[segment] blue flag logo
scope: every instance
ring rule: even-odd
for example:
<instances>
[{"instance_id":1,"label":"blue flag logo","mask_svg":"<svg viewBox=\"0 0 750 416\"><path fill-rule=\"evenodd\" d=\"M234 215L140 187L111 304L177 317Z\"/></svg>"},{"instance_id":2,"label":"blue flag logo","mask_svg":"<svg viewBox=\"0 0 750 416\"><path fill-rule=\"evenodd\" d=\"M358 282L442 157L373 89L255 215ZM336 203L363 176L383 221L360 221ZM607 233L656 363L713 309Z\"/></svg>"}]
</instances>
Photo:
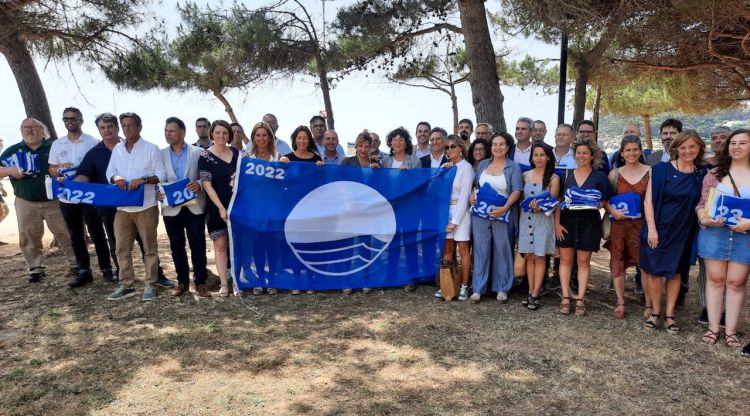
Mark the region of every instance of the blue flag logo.
<instances>
[{"instance_id":1,"label":"blue flag logo","mask_svg":"<svg viewBox=\"0 0 750 416\"><path fill-rule=\"evenodd\" d=\"M318 166L308 163L273 163L244 157L238 168L235 193L229 210L233 276L240 290L256 287L309 290L398 286L421 281L432 281L437 271L448 218L451 188L456 169L412 169L408 170L329 166Z\"/></svg>"}]
</instances>

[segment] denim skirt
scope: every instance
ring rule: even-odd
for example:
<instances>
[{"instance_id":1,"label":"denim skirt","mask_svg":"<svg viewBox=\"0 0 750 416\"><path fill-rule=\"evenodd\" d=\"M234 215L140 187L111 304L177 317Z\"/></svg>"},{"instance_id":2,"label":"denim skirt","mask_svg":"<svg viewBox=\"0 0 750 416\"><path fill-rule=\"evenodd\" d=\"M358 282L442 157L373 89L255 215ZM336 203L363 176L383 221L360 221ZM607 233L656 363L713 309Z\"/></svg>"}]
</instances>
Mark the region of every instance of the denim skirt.
<instances>
[{"instance_id":1,"label":"denim skirt","mask_svg":"<svg viewBox=\"0 0 750 416\"><path fill-rule=\"evenodd\" d=\"M705 259L710 259L728 261L748 265L750 265L750 233L741 233L732 231L727 227L723 226L721 227L713 227L701 228L698 233L697 246L699 256Z\"/></svg>"}]
</instances>

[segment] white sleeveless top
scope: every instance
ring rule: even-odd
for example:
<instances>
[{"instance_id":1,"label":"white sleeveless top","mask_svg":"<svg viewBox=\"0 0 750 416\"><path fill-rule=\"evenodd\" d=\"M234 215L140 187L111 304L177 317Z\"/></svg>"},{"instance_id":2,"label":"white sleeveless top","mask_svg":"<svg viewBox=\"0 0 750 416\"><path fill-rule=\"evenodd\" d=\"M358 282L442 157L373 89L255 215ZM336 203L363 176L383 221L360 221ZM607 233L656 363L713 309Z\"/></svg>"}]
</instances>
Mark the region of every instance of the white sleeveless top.
<instances>
[{"instance_id":1,"label":"white sleeveless top","mask_svg":"<svg viewBox=\"0 0 750 416\"><path fill-rule=\"evenodd\" d=\"M480 189L485 183L489 183L495 191L507 198L509 193L508 192L508 185L504 175L495 176L491 175L485 171L480 175L479 182Z\"/></svg>"}]
</instances>

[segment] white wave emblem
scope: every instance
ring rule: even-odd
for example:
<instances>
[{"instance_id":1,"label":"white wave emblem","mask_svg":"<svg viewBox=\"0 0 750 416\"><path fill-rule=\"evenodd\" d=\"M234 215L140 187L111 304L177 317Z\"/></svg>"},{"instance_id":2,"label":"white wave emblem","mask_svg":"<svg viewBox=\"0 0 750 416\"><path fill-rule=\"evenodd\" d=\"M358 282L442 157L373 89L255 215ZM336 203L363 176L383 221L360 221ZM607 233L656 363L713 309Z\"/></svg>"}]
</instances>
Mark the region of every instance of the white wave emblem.
<instances>
[{"instance_id":1,"label":"white wave emblem","mask_svg":"<svg viewBox=\"0 0 750 416\"><path fill-rule=\"evenodd\" d=\"M285 221L284 229L286 241L297 258L308 268L323 275L336 276L348 275L362 270L370 266L386 249L392 240L396 230L396 218L391 204L378 192L372 188L361 183L349 181L338 181L318 187L303 197L292 210Z\"/></svg>"}]
</instances>

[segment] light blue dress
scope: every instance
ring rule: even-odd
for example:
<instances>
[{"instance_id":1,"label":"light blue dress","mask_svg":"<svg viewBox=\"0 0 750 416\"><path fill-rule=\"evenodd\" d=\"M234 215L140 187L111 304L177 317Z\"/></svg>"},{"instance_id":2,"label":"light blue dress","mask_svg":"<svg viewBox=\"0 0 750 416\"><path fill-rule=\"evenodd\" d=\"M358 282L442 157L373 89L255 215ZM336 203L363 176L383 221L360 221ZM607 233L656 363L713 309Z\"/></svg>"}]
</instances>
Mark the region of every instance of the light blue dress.
<instances>
[{"instance_id":1,"label":"light blue dress","mask_svg":"<svg viewBox=\"0 0 750 416\"><path fill-rule=\"evenodd\" d=\"M522 254L531 253L537 256L553 255L555 246L554 219L554 214L546 215L544 212L536 213L532 211L526 212L521 211L520 215L519 238L519 249ZM523 199L529 198L550 190L548 189L542 189L542 182L531 182L529 179L529 171L523 174L524 180Z\"/></svg>"}]
</instances>

